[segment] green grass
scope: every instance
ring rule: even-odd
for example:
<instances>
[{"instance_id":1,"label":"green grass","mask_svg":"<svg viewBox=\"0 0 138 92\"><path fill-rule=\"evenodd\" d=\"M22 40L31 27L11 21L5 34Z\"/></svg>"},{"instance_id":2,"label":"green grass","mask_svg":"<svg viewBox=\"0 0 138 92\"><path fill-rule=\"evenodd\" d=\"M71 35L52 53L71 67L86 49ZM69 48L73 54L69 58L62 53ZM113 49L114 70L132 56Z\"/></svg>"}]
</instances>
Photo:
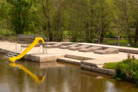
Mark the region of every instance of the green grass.
<instances>
[{"instance_id":1,"label":"green grass","mask_svg":"<svg viewBox=\"0 0 138 92\"><path fill-rule=\"evenodd\" d=\"M107 63L102 67L109 69L116 69L118 64L121 62L109 62L111 63Z\"/></svg>"},{"instance_id":2,"label":"green grass","mask_svg":"<svg viewBox=\"0 0 138 92\"><path fill-rule=\"evenodd\" d=\"M112 45L116 45L117 41L118 40L112 39L108 39L106 40L105 38L104 43L107 44ZM127 46L129 43L127 39L121 39L120 41L120 45L123 46Z\"/></svg>"},{"instance_id":3,"label":"green grass","mask_svg":"<svg viewBox=\"0 0 138 92\"><path fill-rule=\"evenodd\" d=\"M124 60L120 62L112 63L106 63L104 66L104 68L117 70L116 71L116 76L115 74L114 78L122 80L125 80L133 82L138 82L138 60L128 59Z\"/></svg>"}]
</instances>

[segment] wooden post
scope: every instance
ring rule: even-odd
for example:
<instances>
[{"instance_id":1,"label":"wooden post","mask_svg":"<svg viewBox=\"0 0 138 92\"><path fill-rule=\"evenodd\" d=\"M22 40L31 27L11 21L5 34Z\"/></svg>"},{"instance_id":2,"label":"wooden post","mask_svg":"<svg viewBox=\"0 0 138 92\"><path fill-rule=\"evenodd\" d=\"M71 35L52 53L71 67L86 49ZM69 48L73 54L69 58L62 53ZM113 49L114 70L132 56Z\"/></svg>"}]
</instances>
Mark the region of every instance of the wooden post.
<instances>
[{"instance_id":1,"label":"wooden post","mask_svg":"<svg viewBox=\"0 0 138 92\"><path fill-rule=\"evenodd\" d=\"M98 43L100 43L100 36L98 36Z\"/></svg>"},{"instance_id":2,"label":"wooden post","mask_svg":"<svg viewBox=\"0 0 138 92\"><path fill-rule=\"evenodd\" d=\"M117 45L120 46L120 36L118 34L118 41Z\"/></svg>"},{"instance_id":3,"label":"wooden post","mask_svg":"<svg viewBox=\"0 0 138 92\"><path fill-rule=\"evenodd\" d=\"M118 36L120 35L116 36L117 43L115 44L118 46L120 46L120 36Z\"/></svg>"}]
</instances>

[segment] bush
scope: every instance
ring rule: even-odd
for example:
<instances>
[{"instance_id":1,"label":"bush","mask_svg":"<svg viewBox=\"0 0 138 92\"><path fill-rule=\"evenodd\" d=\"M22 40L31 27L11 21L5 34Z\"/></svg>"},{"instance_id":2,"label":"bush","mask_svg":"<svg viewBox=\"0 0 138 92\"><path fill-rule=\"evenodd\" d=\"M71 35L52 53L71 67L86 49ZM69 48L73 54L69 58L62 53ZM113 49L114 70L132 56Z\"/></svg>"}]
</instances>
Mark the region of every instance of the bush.
<instances>
[{"instance_id":1,"label":"bush","mask_svg":"<svg viewBox=\"0 0 138 92\"><path fill-rule=\"evenodd\" d=\"M112 63L106 63L104 66L104 68L112 69L116 70L116 76L115 74L114 78L118 79L131 81L134 82L138 81L138 60L128 59L124 60L122 62Z\"/></svg>"},{"instance_id":2,"label":"bush","mask_svg":"<svg viewBox=\"0 0 138 92\"><path fill-rule=\"evenodd\" d=\"M13 33L13 31L5 29L0 29L0 35L7 36L14 34Z\"/></svg>"}]
</instances>

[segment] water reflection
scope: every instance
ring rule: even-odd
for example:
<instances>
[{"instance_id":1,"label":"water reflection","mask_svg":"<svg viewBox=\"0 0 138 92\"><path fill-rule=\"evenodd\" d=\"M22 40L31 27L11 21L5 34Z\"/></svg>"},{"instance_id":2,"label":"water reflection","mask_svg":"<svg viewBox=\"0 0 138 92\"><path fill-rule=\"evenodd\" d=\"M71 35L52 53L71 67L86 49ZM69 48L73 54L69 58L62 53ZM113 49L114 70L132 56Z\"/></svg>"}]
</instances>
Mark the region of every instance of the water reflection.
<instances>
[{"instance_id":1,"label":"water reflection","mask_svg":"<svg viewBox=\"0 0 138 92\"><path fill-rule=\"evenodd\" d=\"M9 64L4 62L1 62L1 59L0 61L0 92L138 92L138 89L134 87L134 85L127 82L117 81L110 78L112 77L104 75L92 72L90 72L84 71L77 67L73 67L69 65L66 65L58 64L57 67L55 63L48 64L44 64L43 67L39 66L38 63L28 62L22 62L18 64L12 65L10 65L15 67L9 67ZM30 75L22 70L22 68L18 69L20 65L26 68L34 74L35 76L40 73L45 74L45 78L43 81L43 83L36 83L34 80L35 78L30 77ZM101 76L101 78L98 78L98 76ZM52 64L53 66L53 67L51 66Z\"/></svg>"},{"instance_id":2,"label":"water reflection","mask_svg":"<svg viewBox=\"0 0 138 92\"><path fill-rule=\"evenodd\" d=\"M32 77L35 81L35 82L39 83L43 83L45 78L45 77L41 75L37 76L34 74L29 70L22 65L20 64L13 63L9 63L9 66L13 67L17 68L16 67L21 69L26 73Z\"/></svg>"}]
</instances>

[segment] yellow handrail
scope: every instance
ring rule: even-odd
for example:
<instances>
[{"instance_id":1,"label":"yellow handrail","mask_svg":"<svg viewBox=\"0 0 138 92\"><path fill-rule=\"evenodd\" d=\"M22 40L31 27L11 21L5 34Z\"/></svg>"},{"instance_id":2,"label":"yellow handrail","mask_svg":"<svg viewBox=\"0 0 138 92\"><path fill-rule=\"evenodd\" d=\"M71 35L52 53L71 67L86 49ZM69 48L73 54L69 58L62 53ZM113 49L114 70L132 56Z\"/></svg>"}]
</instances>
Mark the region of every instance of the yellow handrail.
<instances>
[{"instance_id":1,"label":"yellow handrail","mask_svg":"<svg viewBox=\"0 0 138 92\"><path fill-rule=\"evenodd\" d=\"M36 37L32 44L31 44L21 53L17 56L15 57L10 57L9 60L11 62L15 62L15 61L20 59L26 54L36 45L38 44L36 43L45 43L43 39L44 38L38 37Z\"/></svg>"}]
</instances>

